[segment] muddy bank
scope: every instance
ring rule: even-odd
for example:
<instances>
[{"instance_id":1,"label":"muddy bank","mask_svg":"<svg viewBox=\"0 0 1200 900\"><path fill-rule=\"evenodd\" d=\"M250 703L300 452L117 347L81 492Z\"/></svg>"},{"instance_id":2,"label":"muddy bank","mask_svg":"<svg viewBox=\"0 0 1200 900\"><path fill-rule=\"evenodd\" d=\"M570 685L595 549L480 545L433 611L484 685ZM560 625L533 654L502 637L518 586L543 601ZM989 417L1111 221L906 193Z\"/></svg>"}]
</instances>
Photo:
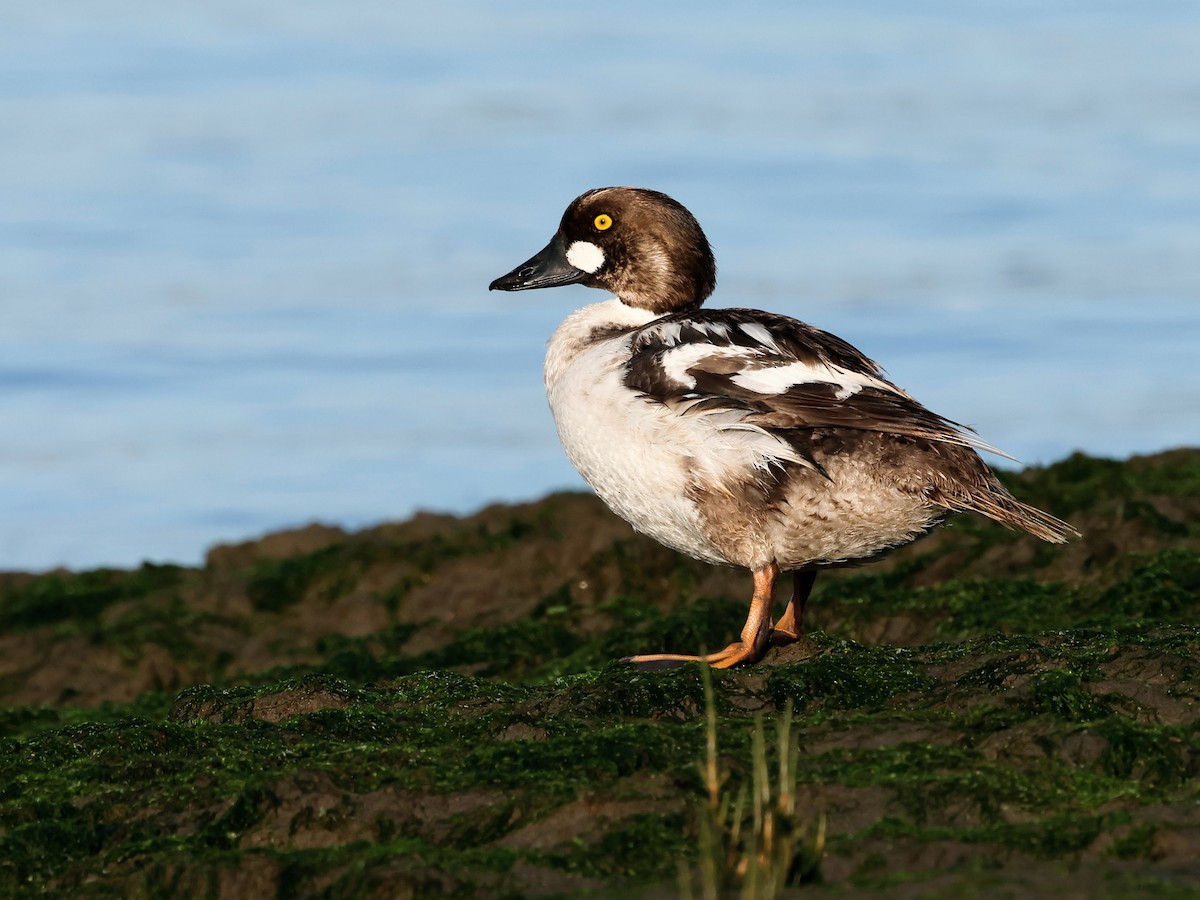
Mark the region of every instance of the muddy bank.
<instances>
[{"instance_id":1,"label":"muddy bank","mask_svg":"<svg viewBox=\"0 0 1200 900\"><path fill-rule=\"evenodd\" d=\"M703 798L704 704L699 669L637 674L612 661L630 653L724 646L740 629L749 592L748 575L694 563L637 536L588 495L555 495L535 504L493 507L466 519L429 515L352 534L320 525L212 550L204 567L0 576L0 895L45 889L63 896L483 896L625 891L631 896L673 895L680 862L698 858L697 807ZM1200 450L1180 450L1119 463L1080 456L1006 478L1017 495L1072 521L1085 538L1057 549L967 517L875 566L821 576L809 607L811 640L774 652L760 667L716 676L720 744L731 796L749 777L753 716L794 707L801 815L827 821L827 843L809 893L842 896L1086 896L1189 895L1199 889L1200 765Z\"/></svg>"}]
</instances>

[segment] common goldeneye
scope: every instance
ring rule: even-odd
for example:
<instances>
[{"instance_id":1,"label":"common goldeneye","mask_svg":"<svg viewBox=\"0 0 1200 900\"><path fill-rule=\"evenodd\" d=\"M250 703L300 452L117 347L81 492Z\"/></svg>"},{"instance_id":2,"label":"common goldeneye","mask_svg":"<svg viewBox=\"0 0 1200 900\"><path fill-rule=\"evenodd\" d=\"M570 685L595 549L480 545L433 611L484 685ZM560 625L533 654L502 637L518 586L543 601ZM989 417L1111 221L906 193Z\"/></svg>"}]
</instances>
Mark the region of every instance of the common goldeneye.
<instances>
[{"instance_id":1,"label":"common goldeneye","mask_svg":"<svg viewBox=\"0 0 1200 900\"><path fill-rule=\"evenodd\" d=\"M970 429L933 413L888 380L878 365L842 339L793 318L757 310L700 308L715 287L716 265L708 241L690 211L663 193L628 186L589 190L568 205L555 236L540 253L490 284L490 289L515 291L577 283L608 290L616 296L570 314L549 340L544 376L549 401L566 454L602 500L637 530L682 553L707 562L743 567L753 572L754 590L741 640L704 657L657 653L626 658L642 668L661 668L700 658L719 668L758 661L770 645L793 642L802 634L804 606L818 569L864 561L922 537L954 512L971 511L1057 544L1077 534L1069 524L1013 498L975 451L990 450ZM777 623L770 614L777 577L794 572L793 595Z\"/></svg>"}]
</instances>

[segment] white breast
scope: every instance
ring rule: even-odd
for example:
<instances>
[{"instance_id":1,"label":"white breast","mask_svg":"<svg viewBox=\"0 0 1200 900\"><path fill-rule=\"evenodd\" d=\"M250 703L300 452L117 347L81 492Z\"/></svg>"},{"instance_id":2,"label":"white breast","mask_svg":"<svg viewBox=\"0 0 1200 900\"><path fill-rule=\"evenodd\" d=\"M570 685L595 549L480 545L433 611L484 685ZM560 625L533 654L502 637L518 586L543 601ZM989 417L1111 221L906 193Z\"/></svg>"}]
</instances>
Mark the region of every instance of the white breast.
<instances>
[{"instance_id":1,"label":"white breast","mask_svg":"<svg viewBox=\"0 0 1200 900\"><path fill-rule=\"evenodd\" d=\"M683 416L630 390L622 383L631 340L628 334L596 341L597 329L641 326L655 317L614 300L580 309L564 322L549 341L545 371L548 398L567 456L605 503L637 529L671 548L708 562L729 562L706 536L689 490L699 478L715 481L762 463L758 430L732 429L708 416Z\"/></svg>"}]
</instances>

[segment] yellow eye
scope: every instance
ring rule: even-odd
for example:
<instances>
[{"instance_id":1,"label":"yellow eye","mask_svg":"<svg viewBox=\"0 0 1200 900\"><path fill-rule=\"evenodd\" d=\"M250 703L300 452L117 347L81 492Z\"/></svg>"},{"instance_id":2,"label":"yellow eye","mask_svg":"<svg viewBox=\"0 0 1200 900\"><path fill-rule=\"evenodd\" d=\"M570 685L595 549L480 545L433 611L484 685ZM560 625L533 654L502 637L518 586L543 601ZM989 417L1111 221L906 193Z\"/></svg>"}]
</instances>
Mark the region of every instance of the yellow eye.
<instances>
[{"instance_id":1,"label":"yellow eye","mask_svg":"<svg viewBox=\"0 0 1200 900\"><path fill-rule=\"evenodd\" d=\"M610 216L606 214L600 214L595 218L593 223L595 228L600 231L604 231L611 227L612 223L612 220Z\"/></svg>"}]
</instances>

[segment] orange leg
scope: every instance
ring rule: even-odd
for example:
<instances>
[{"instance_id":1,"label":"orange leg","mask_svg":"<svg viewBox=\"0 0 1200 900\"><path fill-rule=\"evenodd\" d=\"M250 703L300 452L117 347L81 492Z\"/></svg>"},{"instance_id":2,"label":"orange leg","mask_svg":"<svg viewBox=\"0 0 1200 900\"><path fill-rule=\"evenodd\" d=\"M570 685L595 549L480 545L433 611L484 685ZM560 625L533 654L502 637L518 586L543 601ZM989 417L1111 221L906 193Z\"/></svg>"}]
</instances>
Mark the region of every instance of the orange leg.
<instances>
[{"instance_id":1,"label":"orange leg","mask_svg":"<svg viewBox=\"0 0 1200 900\"><path fill-rule=\"evenodd\" d=\"M803 621L806 604L817 574L815 570L807 570L793 572L793 591L792 596L779 621L774 625L770 637L771 644L777 646L795 642L803 635Z\"/></svg>"},{"instance_id":2,"label":"orange leg","mask_svg":"<svg viewBox=\"0 0 1200 900\"><path fill-rule=\"evenodd\" d=\"M767 648L772 630L772 624L770 615L776 581L779 574L779 567L773 562L754 572L754 592L747 618L741 634L741 639L718 652L704 656L695 656L671 654L655 654L627 657L623 661L647 670L673 667L691 661L704 661L715 668L726 668L745 663L751 664L760 660Z\"/></svg>"}]
</instances>

